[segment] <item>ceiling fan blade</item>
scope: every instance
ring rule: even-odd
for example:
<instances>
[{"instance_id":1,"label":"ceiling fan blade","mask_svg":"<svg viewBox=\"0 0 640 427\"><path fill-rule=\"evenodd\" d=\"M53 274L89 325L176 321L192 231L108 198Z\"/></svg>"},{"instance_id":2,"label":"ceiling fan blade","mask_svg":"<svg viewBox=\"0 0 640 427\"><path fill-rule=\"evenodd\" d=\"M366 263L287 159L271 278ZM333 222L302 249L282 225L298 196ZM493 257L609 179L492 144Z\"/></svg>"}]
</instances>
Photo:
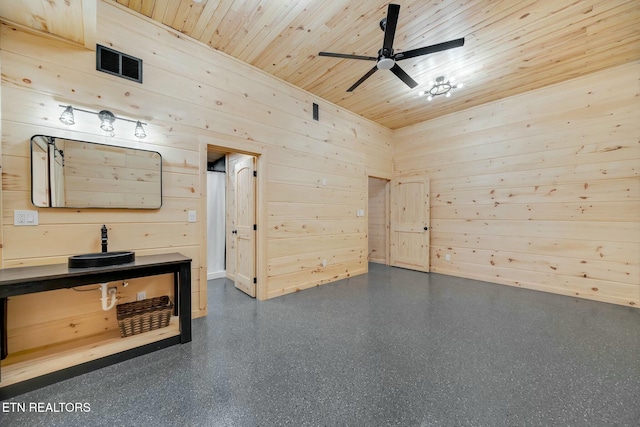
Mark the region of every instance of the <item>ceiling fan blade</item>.
<instances>
[{"instance_id":1,"label":"ceiling fan blade","mask_svg":"<svg viewBox=\"0 0 640 427\"><path fill-rule=\"evenodd\" d=\"M340 58L352 59L363 60L370 60L377 61L377 57L365 56L346 54L337 53L325 52L319 52L319 56L333 57Z\"/></svg>"},{"instance_id":2,"label":"ceiling fan blade","mask_svg":"<svg viewBox=\"0 0 640 427\"><path fill-rule=\"evenodd\" d=\"M347 92L352 92L361 84L378 70L377 65L376 65L361 78L348 89L347 88Z\"/></svg>"},{"instance_id":3,"label":"ceiling fan blade","mask_svg":"<svg viewBox=\"0 0 640 427\"><path fill-rule=\"evenodd\" d=\"M410 50L405 52L401 52L394 55L394 59L397 61L424 55L463 46L465 38L458 39L433 45L421 48Z\"/></svg>"},{"instance_id":4,"label":"ceiling fan blade","mask_svg":"<svg viewBox=\"0 0 640 427\"><path fill-rule=\"evenodd\" d=\"M395 35L399 14L400 6L395 4L389 4L386 19L385 29L385 33L383 45L383 50L386 49L390 52L392 51L393 43Z\"/></svg>"},{"instance_id":5,"label":"ceiling fan blade","mask_svg":"<svg viewBox=\"0 0 640 427\"><path fill-rule=\"evenodd\" d=\"M406 84L411 88L417 87L418 83L414 80L400 67L396 64L394 64L394 65L390 70Z\"/></svg>"}]
</instances>

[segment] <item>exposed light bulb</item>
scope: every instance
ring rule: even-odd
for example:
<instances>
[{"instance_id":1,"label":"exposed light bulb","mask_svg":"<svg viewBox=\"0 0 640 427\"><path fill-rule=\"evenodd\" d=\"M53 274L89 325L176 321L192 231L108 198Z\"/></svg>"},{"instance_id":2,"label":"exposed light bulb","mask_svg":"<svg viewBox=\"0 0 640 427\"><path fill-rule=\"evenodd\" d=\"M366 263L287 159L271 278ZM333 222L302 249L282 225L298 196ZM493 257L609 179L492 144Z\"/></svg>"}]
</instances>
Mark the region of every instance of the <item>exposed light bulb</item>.
<instances>
[{"instance_id":1,"label":"exposed light bulb","mask_svg":"<svg viewBox=\"0 0 640 427\"><path fill-rule=\"evenodd\" d=\"M448 97L452 96L451 95L450 91L449 93L448 91L445 96Z\"/></svg>"},{"instance_id":2,"label":"exposed light bulb","mask_svg":"<svg viewBox=\"0 0 640 427\"><path fill-rule=\"evenodd\" d=\"M433 98L433 96L429 95L427 98L428 101L431 101Z\"/></svg>"},{"instance_id":3,"label":"exposed light bulb","mask_svg":"<svg viewBox=\"0 0 640 427\"><path fill-rule=\"evenodd\" d=\"M425 95L425 91L421 91L417 94L420 96L424 96Z\"/></svg>"},{"instance_id":4,"label":"exposed light bulb","mask_svg":"<svg viewBox=\"0 0 640 427\"><path fill-rule=\"evenodd\" d=\"M458 83L460 84L457 84L456 88L462 88L463 87L463 83Z\"/></svg>"}]
</instances>

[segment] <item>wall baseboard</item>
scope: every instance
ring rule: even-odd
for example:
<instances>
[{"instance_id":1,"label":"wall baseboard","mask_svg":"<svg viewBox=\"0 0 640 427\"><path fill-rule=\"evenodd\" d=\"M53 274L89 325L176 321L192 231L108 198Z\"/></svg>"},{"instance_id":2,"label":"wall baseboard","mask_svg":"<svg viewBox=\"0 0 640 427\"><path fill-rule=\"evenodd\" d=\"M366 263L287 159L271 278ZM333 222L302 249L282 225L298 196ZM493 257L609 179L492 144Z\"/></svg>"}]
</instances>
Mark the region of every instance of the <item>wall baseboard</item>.
<instances>
[{"instance_id":1,"label":"wall baseboard","mask_svg":"<svg viewBox=\"0 0 640 427\"><path fill-rule=\"evenodd\" d=\"M220 278L225 278L226 276L226 271L224 270L216 272L208 272L207 275L207 280L210 280Z\"/></svg>"}]
</instances>

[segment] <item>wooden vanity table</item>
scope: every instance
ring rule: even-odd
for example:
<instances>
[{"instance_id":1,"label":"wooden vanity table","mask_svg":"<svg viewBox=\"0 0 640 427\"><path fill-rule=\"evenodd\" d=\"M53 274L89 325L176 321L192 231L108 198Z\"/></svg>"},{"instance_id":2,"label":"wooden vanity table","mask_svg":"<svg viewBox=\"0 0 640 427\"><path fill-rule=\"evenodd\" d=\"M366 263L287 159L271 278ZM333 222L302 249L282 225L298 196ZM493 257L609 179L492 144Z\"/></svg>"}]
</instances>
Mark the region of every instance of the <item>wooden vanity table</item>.
<instances>
[{"instance_id":1,"label":"wooden vanity table","mask_svg":"<svg viewBox=\"0 0 640 427\"><path fill-rule=\"evenodd\" d=\"M0 270L0 348L2 360L11 354L11 349L7 347L7 298L14 296L91 284L95 284L172 273L174 277L174 315L177 316L179 332L164 339L162 334L158 334L158 340L110 354L53 372L22 381L3 385L2 371L0 367L0 401L65 379L163 348L180 343L191 342L191 259L177 253L170 253L137 257L134 262L113 266L82 268L70 268L65 264L60 264L12 268ZM119 340L134 340L134 336Z\"/></svg>"}]
</instances>

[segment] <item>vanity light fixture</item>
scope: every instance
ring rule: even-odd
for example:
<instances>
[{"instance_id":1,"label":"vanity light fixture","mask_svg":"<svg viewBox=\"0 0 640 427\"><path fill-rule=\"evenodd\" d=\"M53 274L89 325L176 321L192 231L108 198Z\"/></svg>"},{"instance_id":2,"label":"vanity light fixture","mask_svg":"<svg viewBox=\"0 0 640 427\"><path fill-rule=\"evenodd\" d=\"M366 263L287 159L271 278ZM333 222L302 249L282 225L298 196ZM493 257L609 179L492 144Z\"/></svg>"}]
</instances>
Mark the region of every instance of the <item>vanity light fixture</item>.
<instances>
[{"instance_id":1,"label":"vanity light fixture","mask_svg":"<svg viewBox=\"0 0 640 427\"><path fill-rule=\"evenodd\" d=\"M429 82L430 89L426 91L420 91L419 96L427 95L427 100L431 101L435 96L444 95L447 97L451 97L451 90L455 88L462 88L463 84L459 82L456 86L453 83L455 79L453 77L447 80L446 81L444 76L440 76L436 78L435 82L433 81Z\"/></svg>"},{"instance_id":2,"label":"vanity light fixture","mask_svg":"<svg viewBox=\"0 0 640 427\"><path fill-rule=\"evenodd\" d=\"M73 109L71 106L67 106L64 111L61 115L60 117L60 121L66 125L71 125L75 124Z\"/></svg>"},{"instance_id":3,"label":"vanity light fixture","mask_svg":"<svg viewBox=\"0 0 640 427\"><path fill-rule=\"evenodd\" d=\"M107 132L111 132L114 130L113 123L115 120L115 116L110 111L106 110L101 110L98 114L98 116L101 122L100 128L105 131Z\"/></svg>"},{"instance_id":4,"label":"vanity light fixture","mask_svg":"<svg viewBox=\"0 0 640 427\"><path fill-rule=\"evenodd\" d=\"M141 122L137 120L136 125L135 131L134 133L137 138L144 139L146 136L146 134L143 127Z\"/></svg>"},{"instance_id":5,"label":"vanity light fixture","mask_svg":"<svg viewBox=\"0 0 640 427\"><path fill-rule=\"evenodd\" d=\"M65 108L59 119L64 125L71 125L75 124L74 111L79 111L97 115L101 122L100 127L103 130L107 132L112 132L114 129L113 123L117 120L121 120L133 123L136 123L134 134L137 138L142 139L146 137L146 135L143 126L147 124L136 120L132 120L120 117L116 117L113 113L107 110L102 110L99 112L95 112L79 108L75 108L70 105L58 105L63 108Z\"/></svg>"}]
</instances>

